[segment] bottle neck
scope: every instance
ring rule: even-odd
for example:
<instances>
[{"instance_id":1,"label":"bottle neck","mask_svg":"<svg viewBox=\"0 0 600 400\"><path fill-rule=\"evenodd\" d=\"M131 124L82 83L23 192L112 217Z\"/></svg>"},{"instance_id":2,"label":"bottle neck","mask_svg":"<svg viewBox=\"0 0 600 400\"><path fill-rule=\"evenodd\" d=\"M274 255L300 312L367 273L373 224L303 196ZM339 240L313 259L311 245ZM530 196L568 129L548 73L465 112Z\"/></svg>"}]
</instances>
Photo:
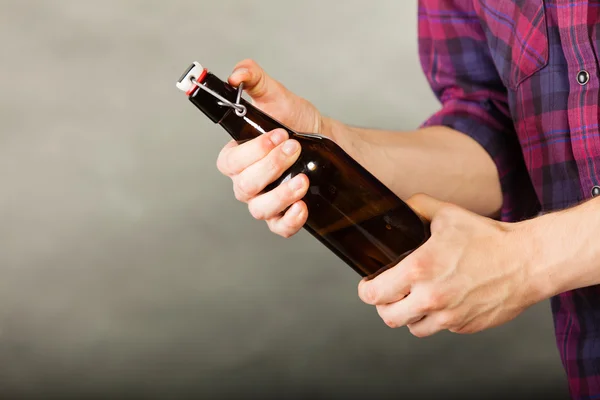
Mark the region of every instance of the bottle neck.
<instances>
[{"instance_id":1,"label":"bottle neck","mask_svg":"<svg viewBox=\"0 0 600 400\"><path fill-rule=\"evenodd\" d=\"M218 104L219 100L211 94L199 88L197 88L189 97L190 101L206 115L210 119L215 123L219 123L226 115L226 114L233 109L227 106L222 106ZM208 72L201 82L204 86L212 90L231 102L235 102L237 92L232 86L218 78L212 73Z\"/></svg>"},{"instance_id":2,"label":"bottle neck","mask_svg":"<svg viewBox=\"0 0 600 400\"><path fill-rule=\"evenodd\" d=\"M221 125L239 144L257 137L262 134L273 130L277 128L283 128L294 134L292 130L288 128L268 115L259 110L244 99L240 99L240 103L246 107L246 115L242 117L238 116L233 108L219 104L220 100L211 94L200 88L196 88L189 98L191 102L207 116L213 122ZM205 76L201 83L206 87L217 93L224 98L233 103L237 100L237 90L226 82L209 72Z\"/></svg>"}]
</instances>

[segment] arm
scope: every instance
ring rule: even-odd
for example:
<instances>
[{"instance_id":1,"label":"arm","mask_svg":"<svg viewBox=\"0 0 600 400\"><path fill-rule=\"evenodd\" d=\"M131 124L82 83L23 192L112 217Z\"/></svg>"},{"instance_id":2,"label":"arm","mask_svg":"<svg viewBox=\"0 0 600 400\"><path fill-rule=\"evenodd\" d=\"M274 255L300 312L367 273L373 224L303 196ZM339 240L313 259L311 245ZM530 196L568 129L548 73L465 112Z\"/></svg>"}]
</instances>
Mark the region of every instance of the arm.
<instances>
[{"instance_id":1,"label":"arm","mask_svg":"<svg viewBox=\"0 0 600 400\"><path fill-rule=\"evenodd\" d=\"M528 274L533 282L536 282L535 291L538 295L537 300L542 300L566 291L600 284L600 242L597 235L600 230L600 199L596 198L569 209L544 215L535 219L518 224L518 229L527 240L532 250L527 265Z\"/></svg>"},{"instance_id":2,"label":"arm","mask_svg":"<svg viewBox=\"0 0 600 400\"><path fill-rule=\"evenodd\" d=\"M481 215L497 217L500 211L503 220L518 220L534 216L539 207L536 197L528 177L518 140L508 108L507 93L490 55L485 35L473 8L472 1L458 0L451 1L419 0L419 54L424 73L434 93L441 103L441 108L416 130L409 132L381 131L349 127L338 121L324 118L322 123L323 133L330 136L343 148L400 196L406 198L416 193L426 193L441 200L456 204Z\"/></svg>"},{"instance_id":3,"label":"arm","mask_svg":"<svg viewBox=\"0 0 600 400\"><path fill-rule=\"evenodd\" d=\"M408 132L372 130L351 127L334 120L325 120L324 124L325 134L329 136L360 163L395 192L400 197L405 199L417 193L427 193L437 198L459 205L482 215L497 217L502 204L502 195L497 168L490 156L477 142L468 136L451 128L443 126L428 127Z\"/></svg>"}]
</instances>

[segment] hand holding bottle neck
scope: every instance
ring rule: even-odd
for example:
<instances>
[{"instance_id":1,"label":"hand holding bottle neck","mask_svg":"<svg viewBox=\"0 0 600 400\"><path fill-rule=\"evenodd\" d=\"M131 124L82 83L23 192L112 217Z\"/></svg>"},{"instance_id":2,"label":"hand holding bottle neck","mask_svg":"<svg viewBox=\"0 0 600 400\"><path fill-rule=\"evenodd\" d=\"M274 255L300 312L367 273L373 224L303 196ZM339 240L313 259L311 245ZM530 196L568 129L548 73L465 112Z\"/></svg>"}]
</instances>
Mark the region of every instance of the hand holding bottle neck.
<instances>
[{"instance_id":1,"label":"hand holding bottle neck","mask_svg":"<svg viewBox=\"0 0 600 400\"><path fill-rule=\"evenodd\" d=\"M191 102L203 112L212 121L221 125L234 123L239 130L241 121L234 121L232 113L258 130L255 134L259 134L261 130L270 130L283 127L291 133L295 132L321 135L333 139L334 133L334 121L321 115L314 105L302 98L293 94L283 87L275 82L263 72L262 77L262 85L258 82L252 82L252 76L245 77L235 73L226 81L219 78L198 63L194 63L180 79L178 86L181 90L186 92ZM279 97L276 103L272 105L268 102L263 106L267 108L264 113L261 108L261 95L256 93L256 86L272 88L262 96ZM278 110L291 110L292 116L281 116L282 120L291 123L289 129L280 122L271 117L268 108L274 106L276 116ZM243 83L247 93L253 94L259 98L252 97L252 104L242 99L240 87ZM300 116L294 118L293 113ZM238 83L238 87L233 86Z\"/></svg>"}]
</instances>

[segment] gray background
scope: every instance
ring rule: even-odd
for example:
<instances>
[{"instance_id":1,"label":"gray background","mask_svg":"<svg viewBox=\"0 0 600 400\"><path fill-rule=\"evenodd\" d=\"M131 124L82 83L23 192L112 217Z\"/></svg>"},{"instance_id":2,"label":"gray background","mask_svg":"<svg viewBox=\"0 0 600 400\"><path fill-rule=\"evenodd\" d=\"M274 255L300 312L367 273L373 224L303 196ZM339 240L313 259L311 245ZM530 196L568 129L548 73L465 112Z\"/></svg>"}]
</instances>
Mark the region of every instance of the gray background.
<instances>
[{"instance_id":1,"label":"gray background","mask_svg":"<svg viewBox=\"0 0 600 400\"><path fill-rule=\"evenodd\" d=\"M128 0L0 0L0 394L2 398L44 397L155 398L295 398L301 395L328 398L419 398L468 394L481 398L511 391L515 397L529 394L566 396L564 375L555 346L548 302L536 306L508 325L475 335L461 336L443 333L427 339L415 339L404 329L387 329L372 308L360 302L356 293L358 277L305 232L289 240L278 238L249 216L246 207L233 198L230 181L215 170L216 154L229 138L189 104L173 84L190 62L197 60L225 79L236 62L251 57L298 94L311 100L326 114L359 126L410 130L437 108L418 64L416 41L416 2L403 0L356 1Z\"/></svg>"}]
</instances>

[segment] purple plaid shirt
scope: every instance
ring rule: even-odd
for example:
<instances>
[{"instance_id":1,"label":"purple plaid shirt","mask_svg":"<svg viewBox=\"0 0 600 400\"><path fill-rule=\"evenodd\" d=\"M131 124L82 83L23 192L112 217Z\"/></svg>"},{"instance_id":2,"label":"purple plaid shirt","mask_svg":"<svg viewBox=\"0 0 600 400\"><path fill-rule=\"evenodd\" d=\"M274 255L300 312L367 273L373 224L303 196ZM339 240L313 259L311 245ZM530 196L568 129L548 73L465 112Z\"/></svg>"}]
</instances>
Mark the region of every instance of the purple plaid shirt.
<instances>
[{"instance_id":1,"label":"purple plaid shirt","mask_svg":"<svg viewBox=\"0 0 600 400\"><path fill-rule=\"evenodd\" d=\"M501 217L505 221L515 221L569 207L600 194L600 138L599 121L600 79L598 71L600 48L600 3L578 0L419 0L419 53L423 69L434 92L442 104L442 108L428 119L422 126L447 125L476 139L495 161L500 175L504 199ZM590 287L564 293L551 299L557 345L568 377L571 394L574 399L600 399L600 287Z\"/></svg>"}]
</instances>

